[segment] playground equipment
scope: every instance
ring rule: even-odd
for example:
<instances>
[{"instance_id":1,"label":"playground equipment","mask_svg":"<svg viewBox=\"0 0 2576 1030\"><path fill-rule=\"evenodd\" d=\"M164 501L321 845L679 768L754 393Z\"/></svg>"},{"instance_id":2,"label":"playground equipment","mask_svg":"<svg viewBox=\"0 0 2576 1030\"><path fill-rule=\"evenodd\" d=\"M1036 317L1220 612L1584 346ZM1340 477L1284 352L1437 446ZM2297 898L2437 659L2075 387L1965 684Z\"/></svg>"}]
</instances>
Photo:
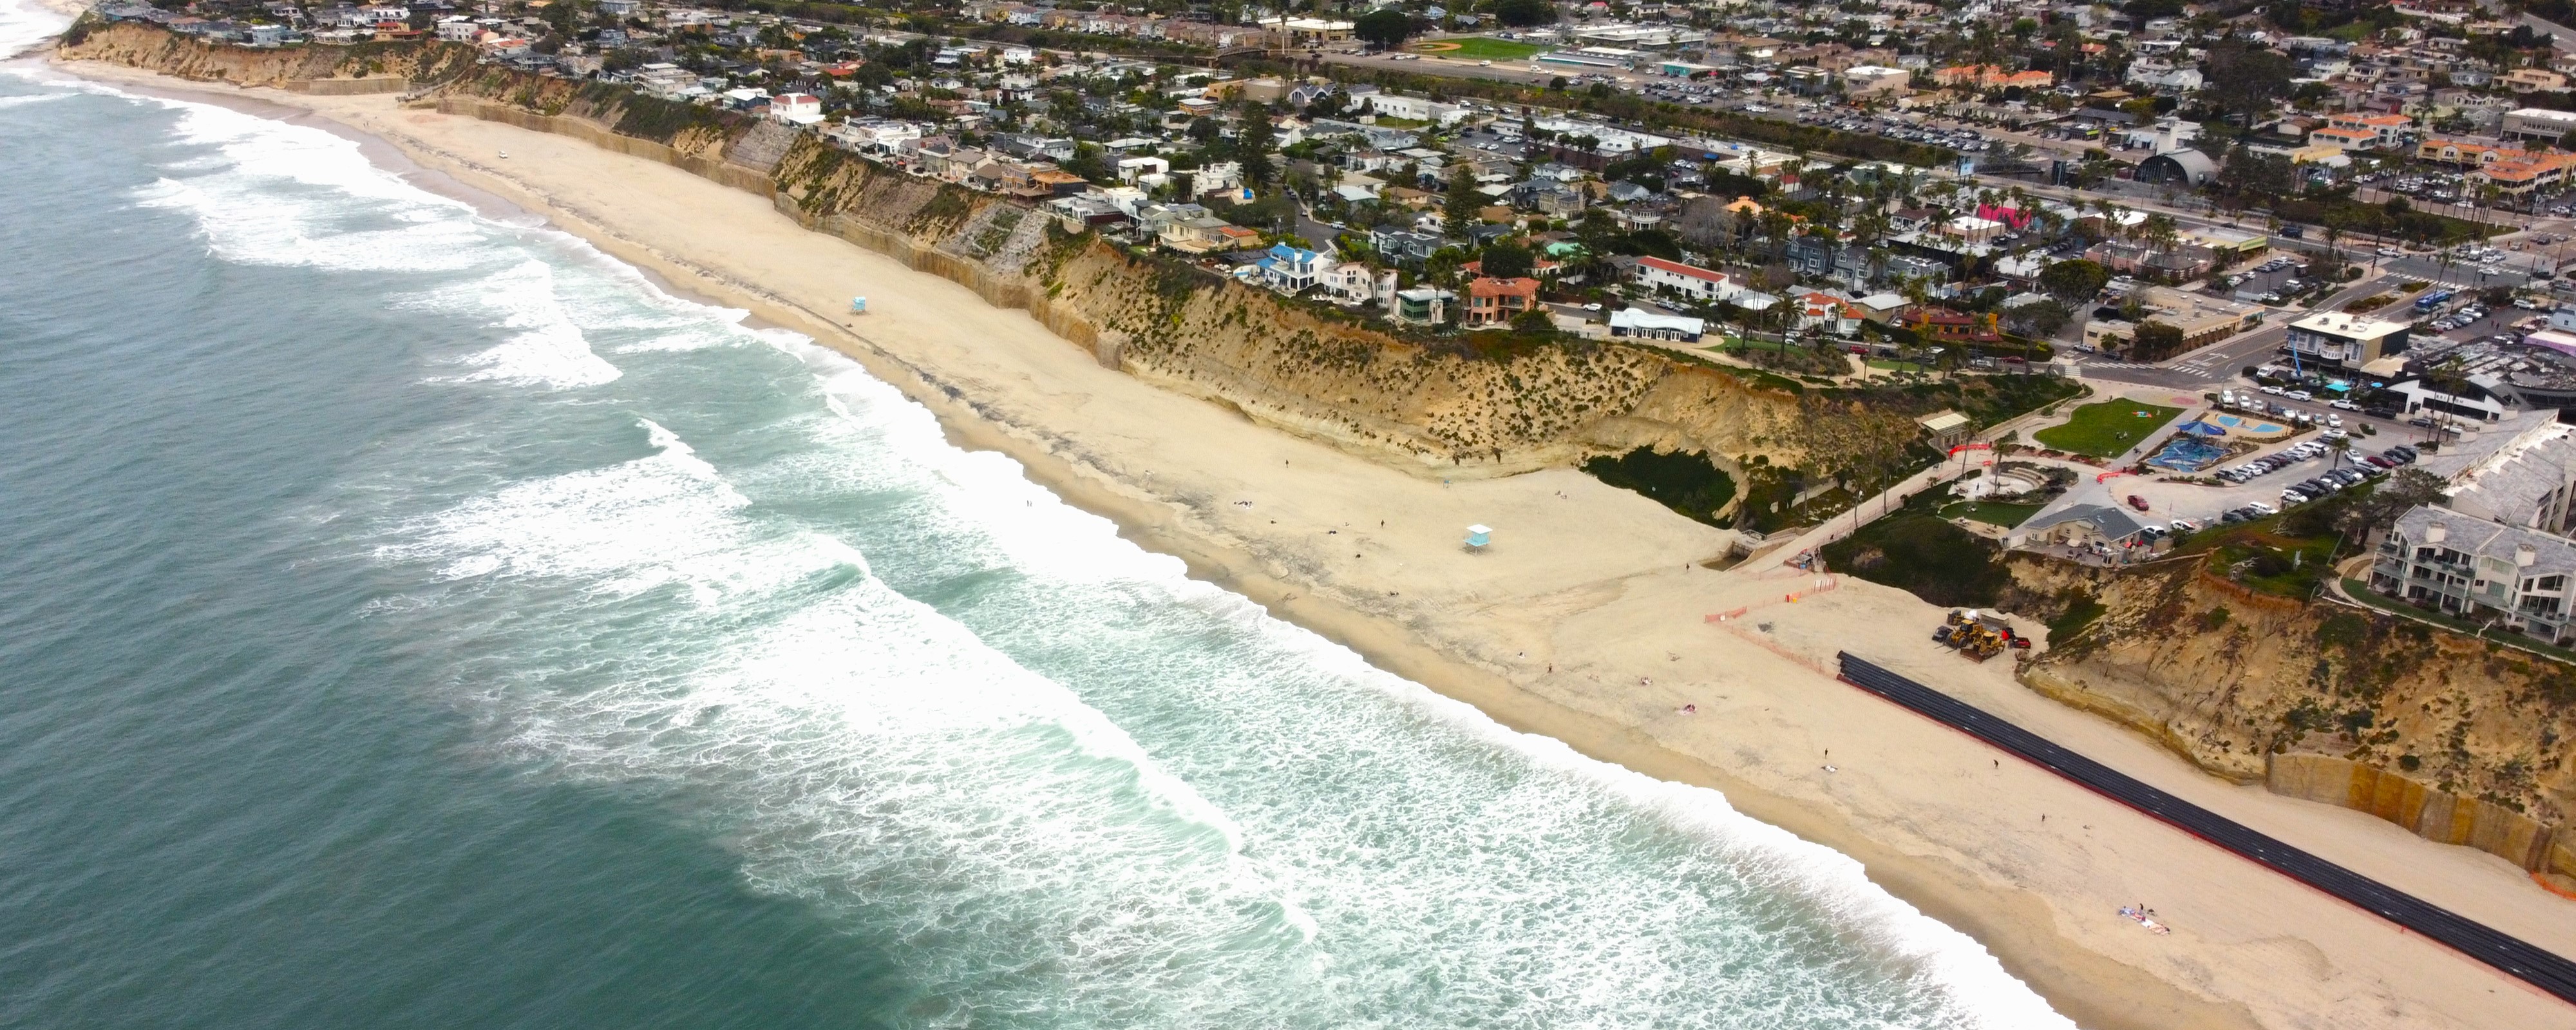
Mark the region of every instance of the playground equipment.
<instances>
[{"instance_id":1,"label":"playground equipment","mask_svg":"<svg viewBox=\"0 0 2576 1030\"><path fill-rule=\"evenodd\" d=\"M1974 661L1982 662L2008 650L2029 649L2032 645L2029 638L2016 634L2008 622L2000 617L1983 615L1974 609L1954 609L1948 613L1944 625L1935 630L1934 640L1956 650Z\"/></svg>"}]
</instances>

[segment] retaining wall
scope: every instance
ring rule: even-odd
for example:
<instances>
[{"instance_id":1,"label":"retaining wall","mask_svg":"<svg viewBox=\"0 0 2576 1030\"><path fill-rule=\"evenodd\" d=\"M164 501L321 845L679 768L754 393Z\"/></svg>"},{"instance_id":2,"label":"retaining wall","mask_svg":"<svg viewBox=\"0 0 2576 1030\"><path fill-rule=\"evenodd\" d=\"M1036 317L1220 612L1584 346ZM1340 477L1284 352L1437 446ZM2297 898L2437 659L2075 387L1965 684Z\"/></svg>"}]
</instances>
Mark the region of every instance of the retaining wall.
<instances>
[{"instance_id":1,"label":"retaining wall","mask_svg":"<svg viewBox=\"0 0 2576 1030\"><path fill-rule=\"evenodd\" d=\"M2576 834L2563 827L2547 826L2508 808L2476 799L2460 797L2394 773L2345 759L2325 755L2281 754L2266 757L2266 787L2274 793L2368 812L2431 841L2475 848L2503 857L2529 871L2576 875Z\"/></svg>"}]
</instances>

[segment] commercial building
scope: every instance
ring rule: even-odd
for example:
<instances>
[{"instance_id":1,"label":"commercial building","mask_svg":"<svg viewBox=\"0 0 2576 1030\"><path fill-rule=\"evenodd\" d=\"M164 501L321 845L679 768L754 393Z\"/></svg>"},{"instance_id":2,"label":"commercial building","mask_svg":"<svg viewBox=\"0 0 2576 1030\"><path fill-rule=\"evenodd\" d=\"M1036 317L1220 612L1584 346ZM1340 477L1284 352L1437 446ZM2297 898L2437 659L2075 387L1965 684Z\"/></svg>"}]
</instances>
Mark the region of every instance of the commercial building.
<instances>
[{"instance_id":1,"label":"commercial building","mask_svg":"<svg viewBox=\"0 0 2576 1030\"><path fill-rule=\"evenodd\" d=\"M1611 336L1618 337L1668 340L1682 342L1697 342L1703 337L1705 320L1694 317L1658 314L1635 308L1624 308L1612 313L1608 322Z\"/></svg>"},{"instance_id":2,"label":"commercial building","mask_svg":"<svg viewBox=\"0 0 2576 1030\"><path fill-rule=\"evenodd\" d=\"M2367 150L2380 145L2377 133L2360 129L2351 129L2329 126L2315 129L2308 134L2307 140L2311 145L2330 146L2340 151Z\"/></svg>"},{"instance_id":3,"label":"commercial building","mask_svg":"<svg viewBox=\"0 0 2576 1030\"><path fill-rule=\"evenodd\" d=\"M1909 93L1910 73L1907 69L1873 65L1860 65L1843 70L1842 75L1845 96L1855 99L1874 97L1897 98Z\"/></svg>"},{"instance_id":4,"label":"commercial building","mask_svg":"<svg viewBox=\"0 0 2576 1030\"><path fill-rule=\"evenodd\" d=\"M2379 320L2343 312L2325 312L2291 323L2287 332L2287 344L2298 360L2347 368L2358 368L2404 349L2409 328L2406 324Z\"/></svg>"},{"instance_id":5,"label":"commercial building","mask_svg":"<svg viewBox=\"0 0 2576 1030\"><path fill-rule=\"evenodd\" d=\"M2374 142L2360 149L2395 149L2403 146L2414 125L2414 118L2401 114L2351 112L2328 115L2328 126L2340 130L2372 133Z\"/></svg>"},{"instance_id":6,"label":"commercial building","mask_svg":"<svg viewBox=\"0 0 2576 1030\"><path fill-rule=\"evenodd\" d=\"M2505 113L2501 125L2501 134L2507 139L2521 139L2554 144L2572 130L2576 130L2576 112L2537 108L2524 108Z\"/></svg>"}]
</instances>

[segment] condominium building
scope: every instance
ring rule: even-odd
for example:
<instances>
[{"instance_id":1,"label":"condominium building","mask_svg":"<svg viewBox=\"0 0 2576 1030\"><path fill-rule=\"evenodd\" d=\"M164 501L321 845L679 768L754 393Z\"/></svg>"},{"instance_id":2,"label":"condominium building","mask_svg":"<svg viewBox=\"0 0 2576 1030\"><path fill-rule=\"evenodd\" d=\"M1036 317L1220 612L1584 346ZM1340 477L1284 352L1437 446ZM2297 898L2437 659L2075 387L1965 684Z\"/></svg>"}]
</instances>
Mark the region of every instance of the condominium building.
<instances>
[{"instance_id":1,"label":"condominium building","mask_svg":"<svg viewBox=\"0 0 2576 1030\"><path fill-rule=\"evenodd\" d=\"M2530 528L2508 525L2437 507L2420 506L2402 515L2377 551L2369 586L2375 592L2463 618L2495 621L2500 627L2553 643L2569 641L2570 583L2576 583L2576 540Z\"/></svg>"}]
</instances>

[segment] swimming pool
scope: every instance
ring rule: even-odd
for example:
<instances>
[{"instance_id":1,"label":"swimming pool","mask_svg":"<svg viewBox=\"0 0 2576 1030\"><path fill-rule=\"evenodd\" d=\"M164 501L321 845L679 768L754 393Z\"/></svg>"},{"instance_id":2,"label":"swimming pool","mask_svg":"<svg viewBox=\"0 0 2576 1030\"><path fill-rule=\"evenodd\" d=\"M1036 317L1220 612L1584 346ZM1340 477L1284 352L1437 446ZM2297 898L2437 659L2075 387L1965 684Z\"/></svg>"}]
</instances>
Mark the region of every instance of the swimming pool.
<instances>
[{"instance_id":1,"label":"swimming pool","mask_svg":"<svg viewBox=\"0 0 2576 1030\"><path fill-rule=\"evenodd\" d=\"M2249 433L2256 434L2269 434L2281 432L2282 426L2266 422L2254 422L2232 415L2218 415L2213 420L2218 424L2232 429L2240 428Z\"/></svg>"}]
</instances>

